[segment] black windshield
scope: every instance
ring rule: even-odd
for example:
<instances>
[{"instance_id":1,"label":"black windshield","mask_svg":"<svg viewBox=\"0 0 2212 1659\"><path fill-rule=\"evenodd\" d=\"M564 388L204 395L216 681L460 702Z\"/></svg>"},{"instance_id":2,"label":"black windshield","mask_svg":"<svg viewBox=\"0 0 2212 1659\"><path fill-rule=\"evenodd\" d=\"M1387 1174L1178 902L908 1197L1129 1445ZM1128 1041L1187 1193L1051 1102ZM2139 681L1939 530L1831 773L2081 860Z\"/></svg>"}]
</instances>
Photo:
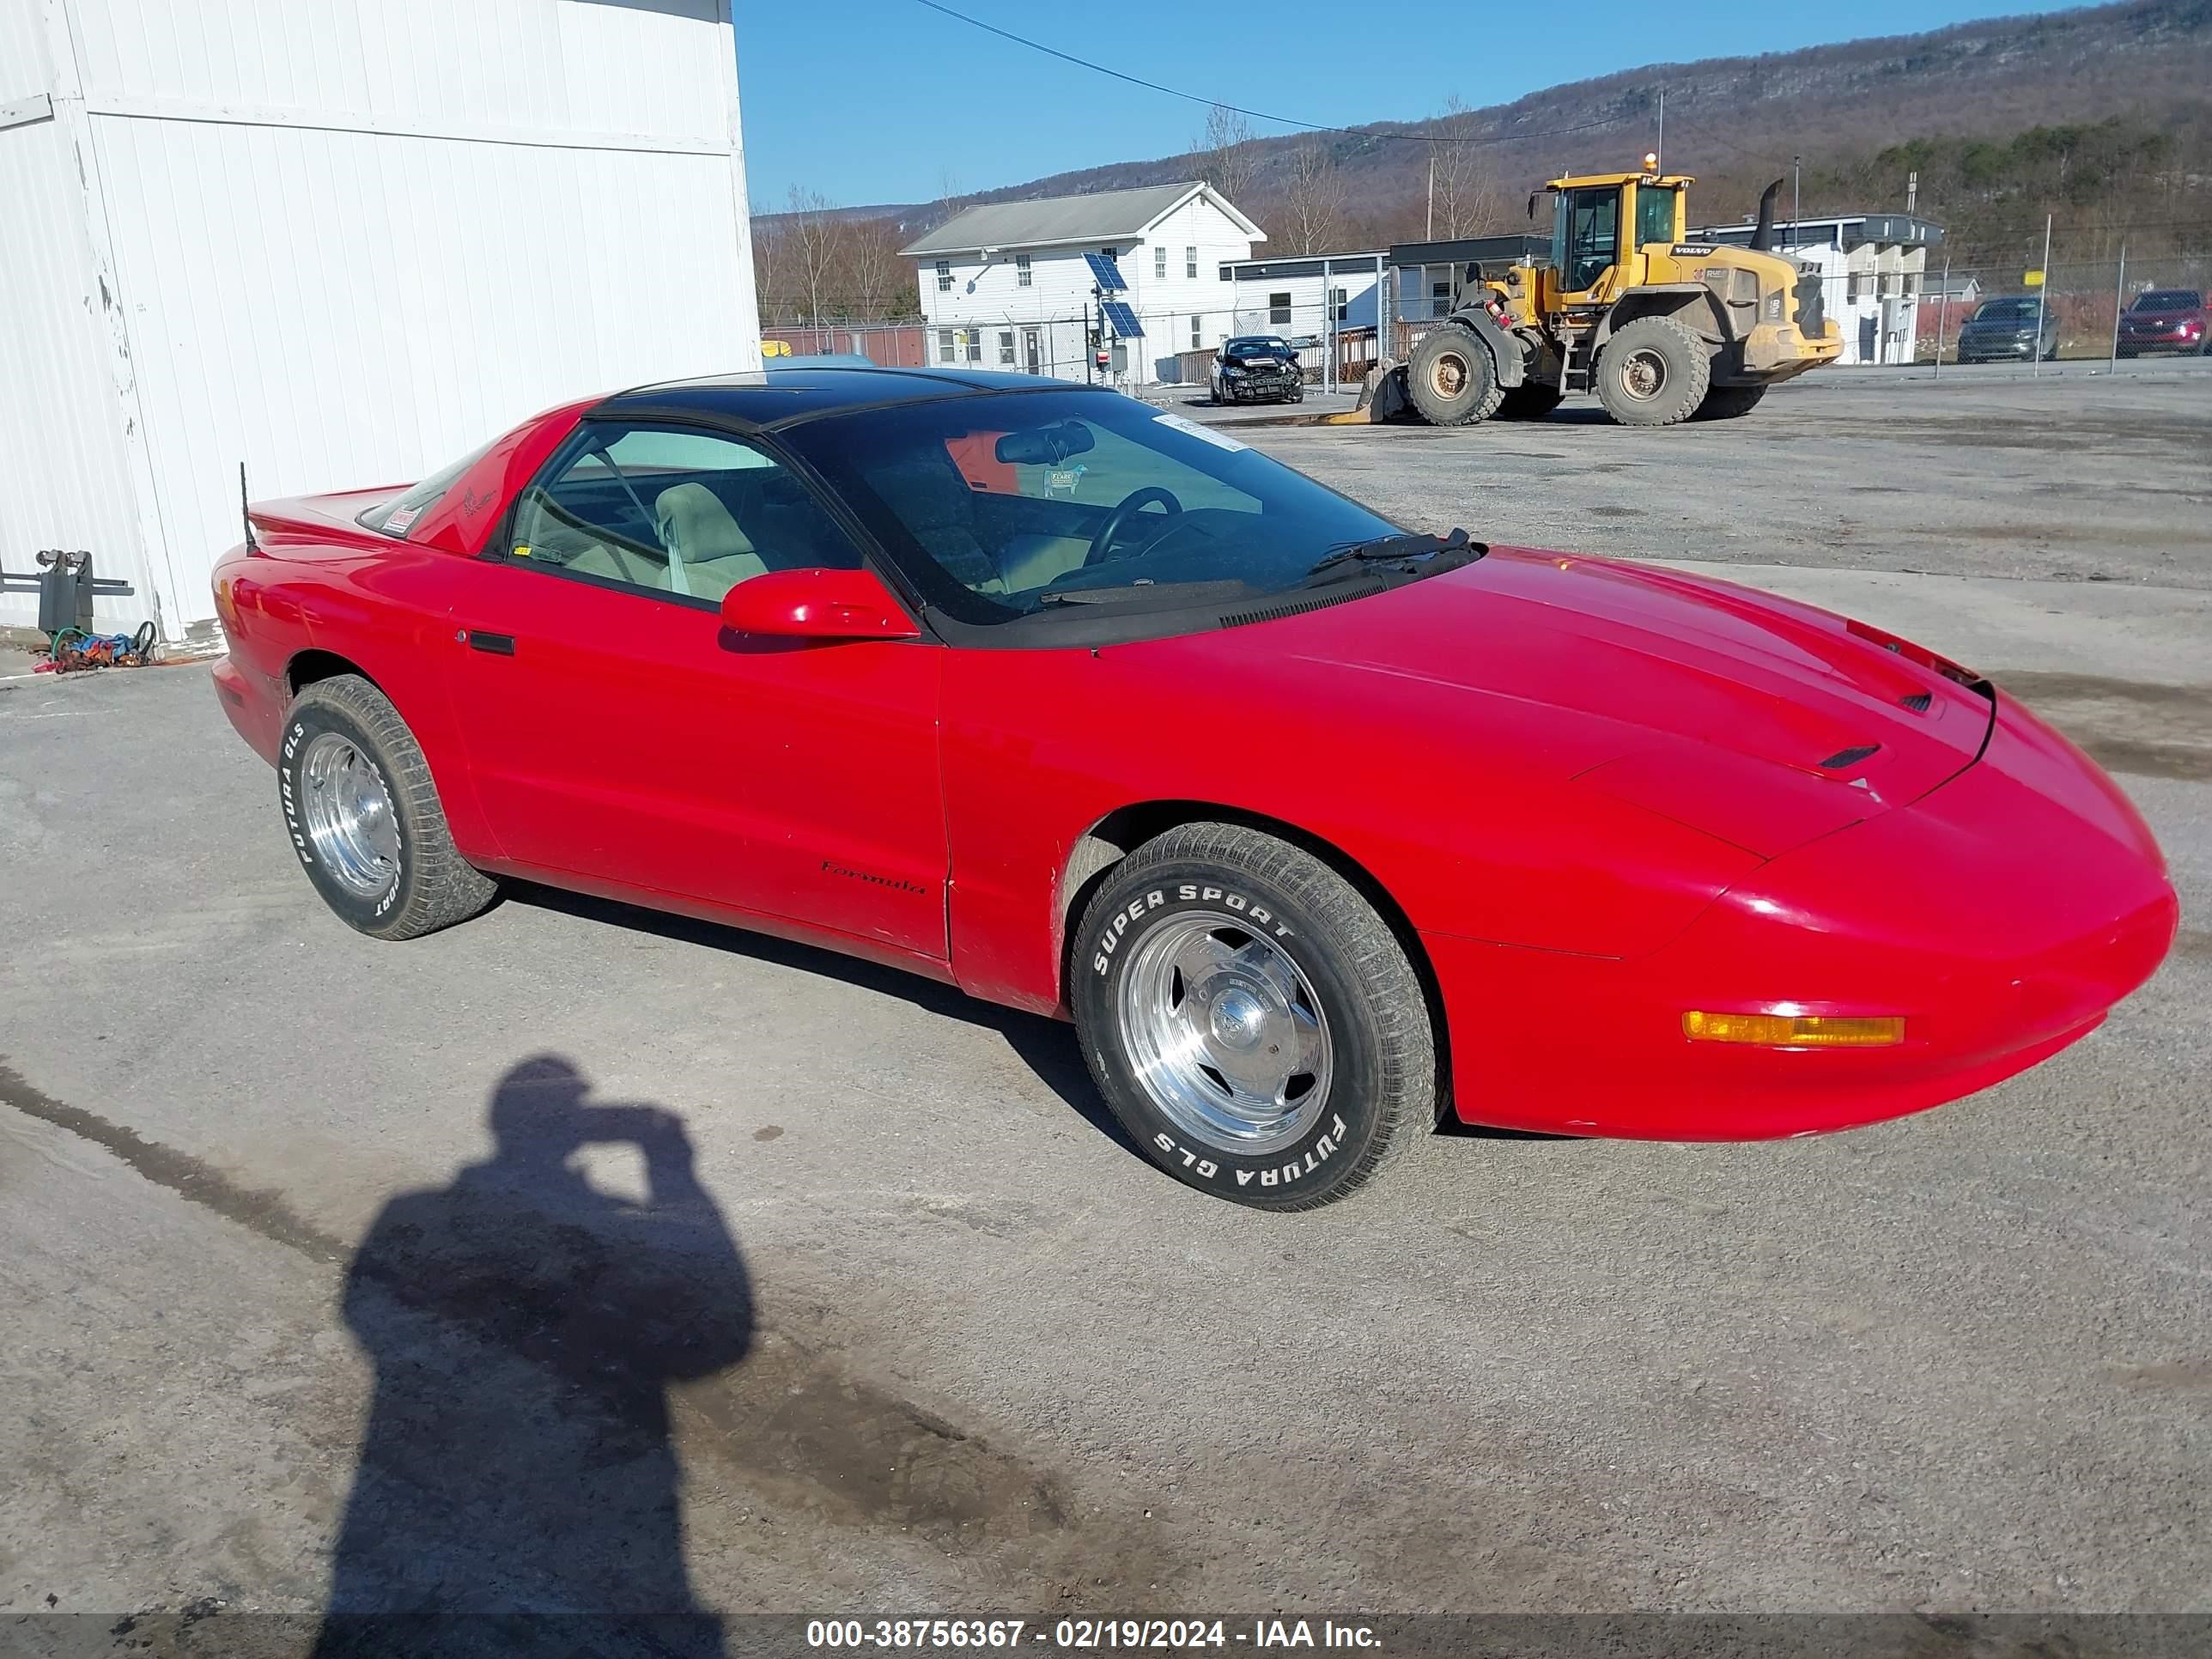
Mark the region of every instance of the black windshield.
<instances>
[{"instance_id":1,"label":"black windshield","mask_svg":"<svg viewBox=\"0 0 2212 1659\"><path fill-rule=\"evenodd\" d=\"M1106 391L1074 389L914 402L805 422L784 436L848 501L933 610L964 625L1052 628L1076 613L1174 611L1220 599L1255 599L1304 585L1317 562L1333 550L1394 534L1398 526L1220 431Z\"/></svg>"}]
</instances>

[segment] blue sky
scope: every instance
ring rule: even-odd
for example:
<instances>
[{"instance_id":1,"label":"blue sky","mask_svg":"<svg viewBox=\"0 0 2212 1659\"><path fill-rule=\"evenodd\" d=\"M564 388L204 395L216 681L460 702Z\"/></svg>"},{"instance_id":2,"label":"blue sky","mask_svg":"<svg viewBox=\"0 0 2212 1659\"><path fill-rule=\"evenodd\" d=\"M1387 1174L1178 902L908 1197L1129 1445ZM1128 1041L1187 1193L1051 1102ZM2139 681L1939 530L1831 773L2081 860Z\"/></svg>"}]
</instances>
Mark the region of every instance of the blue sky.
<instances>
[{"instance_id":1,"label":"blue sky","mask_svg":"<svg viewBox=\"0 0 2212 1659\"><path fill-rule=\"evenodd\" d=\"M1037 3L1036 0L946 0L967 14L1158 82L1319 123L1342 125L1432 113L1454 92L1478 108L1559 82L1638 66L1656 56L1656 16L1666 17L1664 55L1675 61L1786 50L1838 39L1920 32L1970 18L2061 9L2059 0L1864 0L1852 9L1746 5L1740 0L1597 0L1574 10L1576 49L1565 63L1556 39L1562 11L1541 5L1374 6L1306 0L1117 0L1097 5ZM845 0L838 6L739 0L734 5L749 181L755 210L781 208L792 185L821 191L836 204L934 199L948 173L960 190L978 190L1067 169L1187 150L1204 123L1203 107L1120 83L996 38L908 0Z\"/></svg>"}]
</instances>

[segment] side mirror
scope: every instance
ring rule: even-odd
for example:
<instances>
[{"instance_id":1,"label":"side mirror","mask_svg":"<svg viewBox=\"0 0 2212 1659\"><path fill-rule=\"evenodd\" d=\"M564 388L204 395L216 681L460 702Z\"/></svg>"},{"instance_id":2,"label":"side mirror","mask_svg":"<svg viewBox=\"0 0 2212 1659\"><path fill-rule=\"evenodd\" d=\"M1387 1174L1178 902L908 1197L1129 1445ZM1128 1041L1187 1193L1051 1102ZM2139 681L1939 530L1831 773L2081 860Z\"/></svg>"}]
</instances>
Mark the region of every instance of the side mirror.
<instances>
[{"instance_id":1,"label":"side mirror","mask_svg":"<svg viewBox=\"0 0 2212 1659\"><path fill-rule=\"evenodd\" d=\"M869 570L817 568L771 572L737 583L723 597L720 612L723 625L734 633L771 637L826 640L896 640L918 637L919 632L878 576Z\"/></svg>"}]
</instances>

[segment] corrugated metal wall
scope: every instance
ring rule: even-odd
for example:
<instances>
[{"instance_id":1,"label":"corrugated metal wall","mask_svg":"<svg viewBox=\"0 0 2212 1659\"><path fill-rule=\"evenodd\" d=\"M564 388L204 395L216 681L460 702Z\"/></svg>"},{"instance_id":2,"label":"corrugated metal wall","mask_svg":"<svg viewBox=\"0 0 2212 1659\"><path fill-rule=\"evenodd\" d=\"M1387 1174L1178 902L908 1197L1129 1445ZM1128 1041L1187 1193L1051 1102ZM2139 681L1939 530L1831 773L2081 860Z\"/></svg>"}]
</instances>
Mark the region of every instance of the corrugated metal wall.
<instances>
[{"instance_id":1,"label":"corrugated metal wall","mask_svg":"<svg viewBox=\"0 0 2212 1659\"><path fill-rule=\"evenodd\" d=\"M143 616L144 568L110 364L109 314L100 310L72 135L52 112L52 72L37 0L0 0L0 625L29 626L38 620L36 552L51 548L96 550L95 578L130 582L139 592L102 602L94 615L117 620L128 611Z\"/></svg>"},{"instance_id":2,"label":"corrugated metal wall","mask_svg":"<svg viewBox=\"0 0 2212 1659\"><path fill-rule=\"evenodd\" d=\"M210 617L208 568L237 537L237 467L243 459L257 498L416 477L546 404L605 386L757 364L757 333L736 131L735 59L724 0L66 0L94 176L88 203L94 243L104 237L129 348L129 395L118 396L94 330L90 379L106 382L111 422L143 422L134 494L165 628L173 634ZM0 561L15 568L11 531Z\"/></svg>"}]
</instances>

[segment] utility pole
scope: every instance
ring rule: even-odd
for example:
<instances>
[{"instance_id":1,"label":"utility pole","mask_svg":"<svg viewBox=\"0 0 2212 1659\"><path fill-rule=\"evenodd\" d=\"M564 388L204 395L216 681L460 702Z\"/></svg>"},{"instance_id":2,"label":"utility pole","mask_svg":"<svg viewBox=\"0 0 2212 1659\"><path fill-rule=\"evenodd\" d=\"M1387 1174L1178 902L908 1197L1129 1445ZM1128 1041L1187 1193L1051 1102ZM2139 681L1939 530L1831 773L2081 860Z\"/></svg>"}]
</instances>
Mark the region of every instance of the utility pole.
<instances>
[{"instance_id":1,"label":"utility pole","mask_svg":"<svg viewBox=\"0 0 2212 1659\"><path fill-rule=\"evenodd\" d=\"M2126 242L2124 237L2119 248L2118 276L2116 282L2115 313L2112 328L2110 360L2112 372L2116 373L2118 356L2118 345L2121 312L2124 304L2124 294Z\"/></svg>"},{"instance_id":2,"label":"utility pole","mask_svg":"<svg viewBox=\"0 0 2212 1659\"><path fill-rule=\"evenodd\" d=\"M1801 239L1802 210L1802 155L1793 156L1792 172L1793 184L1793 198L1790 246L1798 246Z\"/></svg>"},{"instance_id":3,"label":"utility pole","mask_svg":"<svg viewBox=\"0 0 2212 1659\"><path fill-rule=\"evenodd\" d=\"M1951 257L1947 249L1945 256L1939 292L1938 333L1936 343L1935 376L1939 378L1943 358L1948 309Z\"/></svg>"},{"instance_id":4,"label":"utility pole","mask_svg":"<svg viewBox=\"0 0 2212 1659\"><path fill-rule=\"evenodd\" d=\"M1435 176L1435 154L1432 143L1428 166L1426 218L1425 227L1425 240L1433 240L1433 223Z\"/></svg>"},{"instance_id":5,"label":"utility pole","mask_svg":"<svg viewBox=\"0 0 2212 1659\"><path fill-rule=\"evenodd\" d=\"M2032 377L2039 377L2040 362L2043 359L2042 348L2043 331L2047 313L2052 215L2047 213L2042 264L2039 272L2038 295L2039 299L2038 325Z\"/></svg>"}]
</instances>

